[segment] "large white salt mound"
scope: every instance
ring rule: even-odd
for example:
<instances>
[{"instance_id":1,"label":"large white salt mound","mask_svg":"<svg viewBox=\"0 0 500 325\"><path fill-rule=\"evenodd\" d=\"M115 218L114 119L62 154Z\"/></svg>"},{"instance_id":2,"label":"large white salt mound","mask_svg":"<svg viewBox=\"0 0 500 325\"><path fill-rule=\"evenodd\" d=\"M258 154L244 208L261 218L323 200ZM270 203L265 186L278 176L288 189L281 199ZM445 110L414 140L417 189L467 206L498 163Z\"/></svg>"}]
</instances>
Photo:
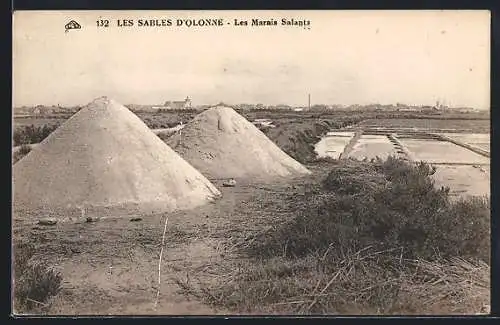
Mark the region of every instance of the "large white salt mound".
<instances>
[{"instance_id":1,"label":"large white salt mound","mask_svg":"<svg viewBox=\"0 0 500 325\"><path fill-rule=\"evenodd\" d=\"M269 179L276 176L283 177L297 176L310 173L305 167L284 152L254 125L230 107L218 106L205 111L199 114L191 121L177 134L167 139L167 143L192 165L209 178L219 179L223 178L258 179Z\"/></svg>"},{"instance_id":2,"label":"large white salt mound","mask_svg":"<svg viewBox=\"0 0 500 325\"><path fill-rule=\"evenodd\" d=\"M221 194L207 179L156 136L139 118L125 107L113 100L102 96L80 110L13 166L14 204L36 208L92 206L104 207L129 205L144 206L151 205L165 210L184 209L191 208L212 200Z\"/></svg>"}]
</instances>

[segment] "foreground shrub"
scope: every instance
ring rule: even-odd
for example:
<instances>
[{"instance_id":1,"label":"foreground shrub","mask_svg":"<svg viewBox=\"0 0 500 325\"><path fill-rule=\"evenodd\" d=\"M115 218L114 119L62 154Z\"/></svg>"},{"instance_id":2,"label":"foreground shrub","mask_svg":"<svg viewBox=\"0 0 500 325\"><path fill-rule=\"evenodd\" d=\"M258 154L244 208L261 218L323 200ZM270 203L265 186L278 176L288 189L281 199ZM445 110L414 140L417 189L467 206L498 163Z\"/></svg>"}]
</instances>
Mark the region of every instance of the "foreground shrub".
<instances>
[{"instance_id":1,"label":"foreground shrub","mask_svg":"<svg viewBox=\"0 0 500 325\"><path fill-rule=\"evenodd\" d=\"M29 313L34 311L38 311L48 306L47 302L61 290L62 277L60 273L49 267L44 262L34 260L33 257L35 250L33 245L25 243L17 243L14 247L13 255L14 265L13 271L14 275L14 279L13 283L14 287L14 309L16 313Z\"/></svg>"},{"instance_id":2,"label":"foreground shrub","mask_svg":"<svg viewBox=\"0 0 500 325\"><path fill-rule=\"evenodd\" d=\"M448 188L436 188L432 179L429 175L433 173L433 168L423 163L415 165L391 157L385 161L378 160L374 163L347 162L343 165L336 166L321 185L322 190L319 194L312 192L306 200L305 207L299 211L299 216L282 228L264 238L248 251L255 256L273 256L282 251L285 245L290 256L303 256L311 251L322 250L331 245L335 246L338 252L343 249L358 250L368 246L373 246L381 249L402 248L404 258L420 258L431 259L435 257L464 256L474 257L489 262L489 198L469 198L457 200L450 200Z\"/></svg>"},{"instance_id":3,"label":"foreground shrub","mask_svg":"<svg viewBox=\"0 0 500 325\"><path fill-rule=\"evenodd\" d=\"M360 165L359 176L353 173L352 167L344 166L339 166L331 171L327 177L323 182L323 189L345 195L350 195L362 192L363 191L371 191L371 192L383 189L388 183L384 175L377 173L374 167L367 165Z\"/></svg>"}]
</instances>

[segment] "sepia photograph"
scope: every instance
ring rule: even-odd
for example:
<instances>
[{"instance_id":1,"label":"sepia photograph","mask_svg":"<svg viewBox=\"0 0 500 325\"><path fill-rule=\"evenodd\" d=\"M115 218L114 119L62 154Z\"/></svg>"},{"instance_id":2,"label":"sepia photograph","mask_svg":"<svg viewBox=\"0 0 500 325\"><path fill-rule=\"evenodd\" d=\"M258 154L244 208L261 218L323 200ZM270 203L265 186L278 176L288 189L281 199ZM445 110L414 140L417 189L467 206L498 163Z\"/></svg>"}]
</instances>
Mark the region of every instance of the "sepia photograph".
<instances>
[{"instance_id":1,"label":"sepia photograph","mask_svg":"<svg viewBox=\"0 0 500 325\"><path fill-rule=\"evenodd\" d=\"M490 315L490 12L486 10L328 10L154 11L126 10L120 11L14 11L12 21L12 215L11 312L13 316L165 315L373 315Z\"/></svg>"}]
</instances>

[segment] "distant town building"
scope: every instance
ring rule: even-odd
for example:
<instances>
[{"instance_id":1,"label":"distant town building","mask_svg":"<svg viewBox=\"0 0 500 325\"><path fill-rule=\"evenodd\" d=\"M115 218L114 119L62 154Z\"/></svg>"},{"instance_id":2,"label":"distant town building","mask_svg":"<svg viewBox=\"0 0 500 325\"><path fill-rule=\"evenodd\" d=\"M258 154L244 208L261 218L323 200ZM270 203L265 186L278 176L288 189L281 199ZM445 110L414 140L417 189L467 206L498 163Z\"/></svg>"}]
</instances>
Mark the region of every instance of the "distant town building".
<instances>
[{"instance_id":1,"label":"distant town building","mask_svg":"<svg viewBox=\"0 0 500 325\"><path fill-rule=\"evenodd\" d=\"M434 113L439 112L439 109L435 106L423 106L420 111L423 112L428 113L432 112Z\"/></svg>"},{"instance_id":2,"label":"distant town building","mask_svg":"<svg viewBox=\"0 0 500 325\"><path fill-rule=\"evenodd\" d=\"M191 104L191 99L188 97L186 97L186 99L182 101L169 101L165 102L164 107L166 109L190 109L192 105Z\"/></svg>"}]
</instances>

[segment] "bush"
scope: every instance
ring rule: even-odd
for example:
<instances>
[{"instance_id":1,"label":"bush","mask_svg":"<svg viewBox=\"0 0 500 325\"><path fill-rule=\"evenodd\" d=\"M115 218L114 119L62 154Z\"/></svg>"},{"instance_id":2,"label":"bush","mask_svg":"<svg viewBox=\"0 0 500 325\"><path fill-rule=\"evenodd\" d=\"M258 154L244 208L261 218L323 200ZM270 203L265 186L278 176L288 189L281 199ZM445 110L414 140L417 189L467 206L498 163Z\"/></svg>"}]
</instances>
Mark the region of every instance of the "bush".
<instances>
[{"instance_id":1,"label":"bush","mask_svg":"<svg viewBox=\"0 0 500 325\"><path fill-rule=\"evenodd\" d=\"M14 247L14 266L13 270L14 276L14 309L16 313L27 313L42 309L48 306L47 302L52 297L56 295L61 290L62 277L60 273L49 267L43 262L33 260L33 256L35 251L33 245L25 243L17 243Z\"/></svg>"},{"instance_id":2,"label":"bush","mask_svg":"<svg viewBox=\"0 0 500 325\"><path fill-rule=\"evenodd\" d=\"M368 166L364 166L360 176L353 175L352 168L340 166L332 170L323 182L323 188L329 191L333 191L340 194L350 195L358 193L362 191L375 191L383 188L388 183L384 176L376 172L375 168Z\"/></svg>"},{"instance_id":3,"label":"bush","mask_svg":"<svg viewBox=\"0 0 500 325\"><path fill-rule=\"evenodd\" d=\"M41 126L35 127L33 124L29 126L25 126L22 128L18 128L14 131L13 136L13 141L15 146L26 144L31 144L38 143L42 141L56 129L57 129L58 125L47 125L47 124L42 127Z\"/></svg>"},{"instance_id":4,"label":"bush","mask_svg":"<svg viewBox=\"0 0 500 325\"><path fill-rule=\"evenodd\" d=\"M402 257L431 259L437 257L459 256L480 258L489 264L489 200L484 198L475 198L450 201L448 188L435 188L433 180L429 177L433 169L423 162L414 166L402 160L391 157L383 162L379 160L374 163L347 162L343 165L336 166L322 183L320 192L311 191L306 199L306 204L300 211L300 215L281 229L262 239L259 244L251 248L250 254L271 256L283 251L284 244L290 256L304 256L312 251L323 250L332 245L336 246L338 255L341 250L358 250L368 246L373 246L382 249L402 248Z\"/></svg>"}]
</instances>

